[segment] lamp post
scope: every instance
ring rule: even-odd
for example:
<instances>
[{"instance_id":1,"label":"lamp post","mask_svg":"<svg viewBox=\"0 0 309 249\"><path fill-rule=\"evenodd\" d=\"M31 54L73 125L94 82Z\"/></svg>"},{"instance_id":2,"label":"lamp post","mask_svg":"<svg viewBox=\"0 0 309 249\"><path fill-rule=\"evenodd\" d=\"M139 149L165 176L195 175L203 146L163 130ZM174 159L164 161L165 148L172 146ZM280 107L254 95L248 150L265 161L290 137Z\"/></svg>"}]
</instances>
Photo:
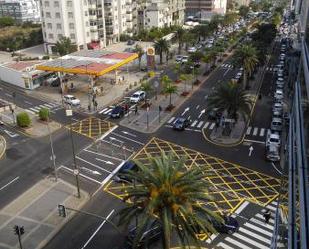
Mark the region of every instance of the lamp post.
<instances>
[{"instance_id":1,"label":"lamp post","mask_svg":"<svg viewBox=\"0 0 309 249\"><path fill-rule=\"evenodd\" d=\"M80 192L79 175L79 170L77 166L76 161L75 151L73 139L72 125L72 121L70 124L70 133L72 149L73 157L73 162L74 168L73 172L75 176L76 180L77 193L77 197L80 198ZM73 111L71 109L67 109L66 112L66 116L68 117L72 117L73 115Z\"/></svg>"},{"instance_id":2,"label":"lamp post","mask_svg":"<svg viewBox=\"0 0 309 249\"><path fill-rule=\"evenodd\" d=\"M54 153L54 149L53 144L52 137L49 125L50 118L49 117L50 114L48 112L47 125L48 131L50 143L51 151L51 155L50 159L54 162L53 163L54 172L55 178L56 183L58 179L57 173L56 160L55 162L56 157Z\"/></svg>"}]
</instances>

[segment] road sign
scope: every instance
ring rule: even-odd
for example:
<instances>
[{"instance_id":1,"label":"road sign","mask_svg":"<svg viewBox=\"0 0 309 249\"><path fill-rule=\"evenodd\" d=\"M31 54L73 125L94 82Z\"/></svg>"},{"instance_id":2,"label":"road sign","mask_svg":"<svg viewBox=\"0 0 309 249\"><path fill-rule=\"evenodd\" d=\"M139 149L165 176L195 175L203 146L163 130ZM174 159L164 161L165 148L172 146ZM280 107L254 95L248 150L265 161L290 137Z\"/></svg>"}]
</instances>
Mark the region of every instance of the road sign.
<instances>
[{"instance_id":1,"label":"road sign","mask_svg":"<svg viewBox=\"0 0 309 249\"><path fill-rule=\"evenodd\" d=\"M66 109L66 116L73 116L73 112L72 109Z\"/></svg>"},{"instance_id":2,"label":"road sign","mask_svg":"<svg viewBox=\"0 0 309 249\"><path fill-rule=\"evenodd\" d=\"M252 153L253 149L254 150L253 146L250 146L249 148L249 152L248 156L251 157Z\"/></svg>"},{"instance_id":3,"label":"road sign","mask_svg":"<svg viewBox=\"0 0 309 249\"><path fill-rule=\"evenodd\" d=\"M187 107L181 115L182 116L191 109L189 108L191 107Z\"/></svg>"}]
</instances>

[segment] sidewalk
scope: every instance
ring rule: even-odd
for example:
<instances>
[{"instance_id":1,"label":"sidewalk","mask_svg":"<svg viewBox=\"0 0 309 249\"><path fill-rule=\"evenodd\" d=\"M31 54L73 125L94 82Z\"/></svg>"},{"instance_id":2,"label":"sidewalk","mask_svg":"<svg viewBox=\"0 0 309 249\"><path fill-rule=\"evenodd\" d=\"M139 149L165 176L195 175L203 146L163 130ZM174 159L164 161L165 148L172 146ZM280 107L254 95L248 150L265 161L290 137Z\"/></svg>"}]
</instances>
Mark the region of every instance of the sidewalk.
<instances>
[{"instance_id":1,"label":"sidewalk","mask_svg":"<svg viewBox=\"0 0 309 249\"><path fill-rule=\"evenodd\" d=\"M4 137L0 135L0 160L1 160L5 153L6 149L6 141Z\"/></svg>"},{"instance_id":2,"label":"sidewalk","mask_svg":"<svg viewBox=\"0 0 309 249\"><path fill-rule=\"evenodd\" d=\"M22 243L24 248L38 249L43 248L52 237L61 229L63 225L71 219L74 214L70 210L66 212L67 218L59 217L58 212L58 204L63 204L66 206L78 209L87 201L88 195L83 191L81 191L81 198L79 199L75 196L76 192L76 187L59 179L57 183L52 178L45 178L36 184L15 200L0 211L0 249L9 249L18 248L18 237L13 233L13 228L15 225L24 226L25 233L22 236Z\"/></svg>"}]
</instances>

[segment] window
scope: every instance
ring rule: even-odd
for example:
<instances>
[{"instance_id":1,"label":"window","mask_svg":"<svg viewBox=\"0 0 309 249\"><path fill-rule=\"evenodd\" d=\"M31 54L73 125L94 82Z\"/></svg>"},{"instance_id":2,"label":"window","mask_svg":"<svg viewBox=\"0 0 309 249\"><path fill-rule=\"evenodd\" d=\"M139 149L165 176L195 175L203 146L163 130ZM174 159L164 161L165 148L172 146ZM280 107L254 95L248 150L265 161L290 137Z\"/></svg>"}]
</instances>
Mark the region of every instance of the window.
<instances>
[{"instance_id":1,"label":"window","mask_svg":"<svg viewBox=\"0 0 309 249\"><path fill-rule=\"evenodd\" d=\"M89 23L90 22L86 21L86 27L89 27Z\"/></svg>"},{"instance_id":2,"label":"window","mask_svg":"<svg viewBox=\"0 0 309 249\"><path fill-rule=\"evenodd\" d=\"M62 27L63 26L59 23L57 23L57 29L61 29Z\"/></svg>"},{"instance_id":3,"label":"window","mask_svg":"<svg viewBox=\"0 0 309 249\"><path fill-rule=\"evenodd\" d=\"M51 18L51 13L50 12L46 12L46 18Z\"/></svg>"},{"instance_id":4,"label":"window","mask_svg":"<svg viewBox=\"0 0 309 249\"><path fill-rule=\"evenodd\" d=\"M88 11L85 11L85 16L88 16Z\"/></svg>"},{"instance_id":5,"label":"window","mask_svg":"<svg viewBox=\"0 0 309 249\"><path fill-rule=\"evenodd\" d=\"M54 7L59 7L59 1L54 1Z\"/></svg>"},{"instance_id":6,"label":"window","mask_svg":"<svg viewBox=\"0 0 309 249\"><path fill-rule=\"evenodd\" d=\"M51 32L48 36L49 39L53 39L54 37L52 33Z\"/></svg>"},{"instance_id":7,"label":"window","mask_svg":"<svg viewBox=\"0 0 309 249\"><path fill-rule=\"evenodd\" d=\"M67 7L72 7L73 5L72 1L67 1Z\"/></svg>"},{"instance_id":8,"label":"window","mask_svg":"<svg viewBox=\"0 0 309 249\"><path fill-rule=\"evenodd\" d=\"M45 7L49 7L49 1L45 1L44 4Z\"/></svg>"},{"instance_id":9,"label":"window","mask_svg":"<svg viewBox=\"0 0 309 249\"><path fill-rule=\"evenodd\" d=\"M73 18L73 12L68 12L68 18Z\"/></svg>"},{"instance_id":10,"label":"window","mask_svg":"<svg viewBox=\"0 0 309 249\"><path fill-rule=\"evenodd\" d=\"M73 34L70 34L70 39L75 39L75 34L71 33Z\"/></svg>"},{"instance_id":11,"label":"window","mask_svg":"<svg viewBox=\"0 0 309 249\"><path fill-rule=\"evenodd\" d=\"M70 29L74 29L74 23L70 23L69 26Z\"/></svg>"},{"instance_id":12,"label":"window","mask_svg":"<svg viewBox=\"0 0 309 249\"><path fill-rule=\"evenodd\" d=\"M52 23L47 23L47 27L48 29L52 29Z\"/></svg>"},{"instance_id":13,"label":"window","mask_svg":"<svg viewBox=\"0 0 309 249\"><path fill-rule=\"evenodd\" d=\"M60 12L56 12L55 15L55 17L59 19L60 17Z\"/></svg>"}]
</instances>

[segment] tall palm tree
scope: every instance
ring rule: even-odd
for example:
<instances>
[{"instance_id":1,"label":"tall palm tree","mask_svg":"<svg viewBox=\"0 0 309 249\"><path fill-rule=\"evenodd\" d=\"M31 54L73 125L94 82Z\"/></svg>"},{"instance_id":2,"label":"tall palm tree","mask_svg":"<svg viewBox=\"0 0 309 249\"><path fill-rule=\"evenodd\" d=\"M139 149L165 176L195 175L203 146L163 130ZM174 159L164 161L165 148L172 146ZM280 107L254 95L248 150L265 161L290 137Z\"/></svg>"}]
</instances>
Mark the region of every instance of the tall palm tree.
<instances>
[{"instance_id":1,"label":"tall palm tree","mask_svg":"<svg viewBox=\"0 0 309 249\"><path fill-rule=\"evenodd\" d=\"M233 57L233 62L232 62L234 66L238 66L243 67L244 71L243 87L247 89L247 80L248 76L251 76L252 72L253 72L255 67L258 63L258 59L257 52L256 48L249 44L244 44L246 45L243 45L237 49L236 50Z\"/></svg>"},{"instance_id":2,"label":"tall palm tree","mask_svg":"<svg viewBox=\"0 0 309 249\"><path fill-rule=\"evenodd\" d=\"M165 74L162 78L163 87L163 91L164 93L169 95L169 106L172 106L172 95L176 93L177 93L178 89L178 87L177 86L173 84L172 80L166 75Z\"/></svg>"},{"instance_id":3,"label":"tall palm tree","mask_svg":"<svg viewBox=\"0 0 309 249\"><path fill-rule=\"evenodd\" d=\"M146 93L145 104L147 103L147 99L149 99L149 96L152 91L153 91L153 87L150 82L146 81L145 81L141 83L141 90L145 92Z\"/></svg>"},{"instance_id":4,"label":"tall palm tree","mask_svg":"<svg viewBox=\"0 0 309 249\"><path fill-rule=\"evenodd\" d=\"M143 48L139 45L137 44L134 49L134 52L138 54L139 69L141 69L141 61L142 57L145 53Z\"/></svg>"},{"instance_id":5,"label":"tall palm tree","mask_svg":"<svg viewBox=\"0 0 309 249\"><path fill-rule=\"evenodd\" d=\"M164 63L163 62L162 60L163 56L163 53L167 51L170 47L170 45L165 39L161 38L160 39L156 41L154 45L156 53L159 54L160 58L160 64Z\"/></svg>"},{"instance_id":6,"label":"tall palm tree","mask_svg":"<svg viewBox=\"0 0 309 249\"><path fill-rule=\"evenodd\" d=\"M209 109L216 108L223 112L226 111L227 115L227 118L238 120L238 113L242 115L245 120L250 114L251 109L252 105L252 100L248 94L234 81L229 82L221 84L213 93L208 99L208 105Z\"/></svg>"},{"instance_id":7,"label":"tall palm tree","mask_svg":"<svg viewBox=\"0 0 309 249\"><path fill-rule=\"evenodd\" d=\"M198 230L197 227L206 232L216 233L212 223L213 220L223 222L219 215L200 205L199 203L213 200L208 191L209 184L205 179L205 175L200 167L192 167L188 170L185 165L185 158L178 158L176 155L163 153L159 156L149 158L148 162L144 163L137 161L136 162L138 168L137 172L128 172L126 175L131 181L138 184L130 184L124 187L128 195L126 199L134 200L118 213L121 224L128 224L138 216L138 226L136 236L132 248L136 248L141 237L146 228L155 220L162 226L162 241L163 245L162 248L167 249L171 249L171 236L174 231L183 246L188 246L190 242L198 246L200 243L196 235Z\"/></svg>"},{"instance_id":8,"label":"tall palm tree","mask_svg":"<svg viewBox=\"0 0 309 249\"><path fill-rule=\"evenodd\" d=\"M183 46L184 40L185 30L180 26L179 25L176 29L175 33L175 37L178 43L178 54L182 53L181 52L181 50Z\"/></svg>"}]
</instances>

